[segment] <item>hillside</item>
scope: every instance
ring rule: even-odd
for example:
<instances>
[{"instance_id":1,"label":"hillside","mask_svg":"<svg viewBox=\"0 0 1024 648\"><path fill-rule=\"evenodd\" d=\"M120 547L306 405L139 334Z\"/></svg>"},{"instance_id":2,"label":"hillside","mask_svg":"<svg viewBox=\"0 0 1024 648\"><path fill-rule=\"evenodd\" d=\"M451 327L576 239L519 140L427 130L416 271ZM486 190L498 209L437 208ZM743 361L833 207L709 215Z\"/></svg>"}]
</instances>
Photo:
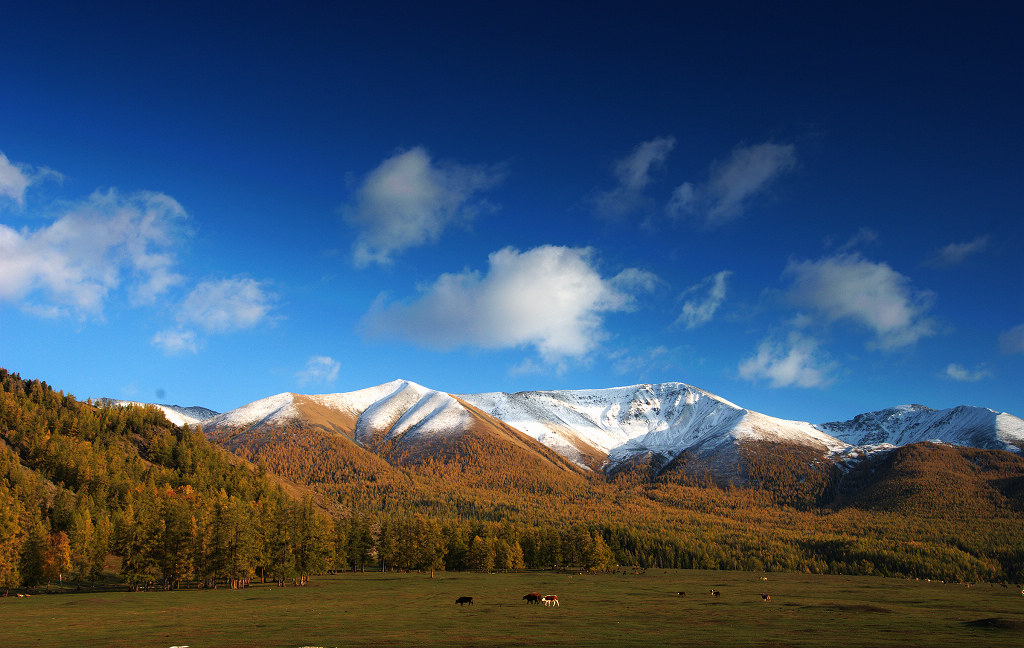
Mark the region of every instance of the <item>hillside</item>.
<instances>
[{"instance_id":1,"label":"hillside","mask_svg":"<svg viewBox=\"0 0 1024 648\"><path fill-rule=\"evenodd\" d=\"M313 573L336 566L414 569L487 569L571 565L593 570L613 565L856 573L963 580L1016 580L1024 578L1024 460L1015 453L926 444L879 452L843 451L831 455L825 442L790 443L791 427L709 398L704 409L692 408L705 396L677 391L681 411L703 415L670 419L706 431L725 421L734 433L719 444L734 453L684 451L667 460L632 452L630 468L607 474L584 468L464 399L402 381L352 394L311 397L282 395L221 416L242 426L211 426L207 437L252 463L233 461L190 429L173 426L158 408L146 407L98 407L4 372L0 435L0 544L10 559L0 567L5 583L44 584L64 533L76 577L87 581L107 572L99 558L111 553L124 560L121 576L128 584L238 582L255 577ZM628 415L607 410L606 427L656 428L672 408L652 399ZM269 478L296 482L330 505L333 522L317 516L310 497L296 503ZM719 486L704 460L735 456L741 480ZM601 393L591 394L590 407L601 405ZM799 425L800 439L816 439Z\"/></svg>"},{"instance_id":2,"label":"hillside","mask_svg":"<svg viewBox=\"0 0 1024 648\"><path fill-rule=\"evenodd\" d=\"M258 401L205 422L207 436L237 453L308 485L352 511L374 512L386 519L423 515L443 521L447 528L497 541L500 535L521 544L526 565L542 564L569 542L593 543L598 535L617 561L648 565L862 572L868 567L891 574L968 574L1017 573L1024 561L1011 547L1024 538L1020 509L1012 495L1024 473L1024 460L1014 454L980 449L978 455L1003 466L991 479L1010 495L993 499L990 488L975 488L961 496L960 516L974 510L978 516L951 519L939 506L913 507L914 501L934 502L909 473L891 473L881 469L892 446L853 447L807 423L782 420L747 410L706 392L680 383L599 390L463 395L451 395L401 380L356 392L315 396L286 394ZM942 483L960 484L976 479L974 463L945 463ZM912 493L904 505L898 504L900 492ZM892 506L879 505L892 490Z\"/></svg>"},{"instance_id":3,"label":"hillside","mask_svg":"<svg viewBox=\"0 0 1024 648\"><path fill-rule=\"evenodd\" d=\"M177 586L184 581L211 585L218 580L234 586L256 576L301 577L327 566L326 540L331 530L331 520L315 509L311 491L269 474L206 441L199 432L170 423L159 408L83 403L37 380L25 380L0 368L0 590L23 585L29 588L72 577L80 584L109 577L110 564L119 563L118 578L133 587ZM291 535L276 535L277 527L293 528ZM321 537L323 549L315 549L310 537Z\"/></svg>"}]
</instances>

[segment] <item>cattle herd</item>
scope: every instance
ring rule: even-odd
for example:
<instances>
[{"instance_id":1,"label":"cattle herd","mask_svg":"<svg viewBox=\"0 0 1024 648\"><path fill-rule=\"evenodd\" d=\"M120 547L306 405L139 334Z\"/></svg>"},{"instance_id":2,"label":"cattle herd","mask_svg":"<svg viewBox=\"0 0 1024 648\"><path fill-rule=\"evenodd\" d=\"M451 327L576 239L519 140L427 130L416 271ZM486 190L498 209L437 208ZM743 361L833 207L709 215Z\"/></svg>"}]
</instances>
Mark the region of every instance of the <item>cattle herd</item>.
<instances>
[{"instance_id":1,"label":"cattle herd","mask_svg":"<svg viewBox=\"0 0 1024 648\"><path fill-rule=\"evenodd\" d=\"M552 594L544 595L535 592L531 592L523 596L523 600L527 601L527 604L534 603L538 604L542 603L547 607L557 607L560 605L557 595ZM467 596L460 596L454 602L461 606L466 604L473 605L473 597Z\"/></svg>"},{"instance_id":2,"label":"cattle herd","mask_svg":"<svg viewBox=\"0 0 1024 648\"><path fill-rule=\"evenodd\" d=\"M559 601L557 595L552 594L542 595L536 592L531 592L526 594L522 598L528 604L540 604L542 603L546 606L555 607L559 607ZM468 596L462 596L457 598L455 602L460 605L473 604L473 598ZM721 592L716 589L707 590L711 596L716 598L721 596ZM761 597L763 602L767 603L771 601L771 596L762 592ZM677 591L677 595L681 597L686 597L686 591ZM768 581L767 577L760 577L760 581ZM1024 589L1020 592L1024 597ZM18 596L23 596L19 593Z\"/></svg>"},{"instance_id":3,"label":"cattle herd","mask_svg":"<svg viewBox=\"0 0 1024 648\"><path fill-rule=\"evenodd\" d=\"M556 607L560 605L557 595L552 594L542 595L536 592L531 592L524 595L522 598L528 604L539 604L543 603L545 606ZM473 598L468 596L462 596L457 598L455 602L460 605L473 604ZM716 598L721 596L721 592L716 589L710 589L709 592L711 596ZM762 593L761 595L762 601L767 603L771 601L771 595ZM686 591L677 591L677 596L686 597ZM766 577L760 580L767 581ZM1021 594L1024 595L1024 590Z\"/></svg>"}]
</instances>

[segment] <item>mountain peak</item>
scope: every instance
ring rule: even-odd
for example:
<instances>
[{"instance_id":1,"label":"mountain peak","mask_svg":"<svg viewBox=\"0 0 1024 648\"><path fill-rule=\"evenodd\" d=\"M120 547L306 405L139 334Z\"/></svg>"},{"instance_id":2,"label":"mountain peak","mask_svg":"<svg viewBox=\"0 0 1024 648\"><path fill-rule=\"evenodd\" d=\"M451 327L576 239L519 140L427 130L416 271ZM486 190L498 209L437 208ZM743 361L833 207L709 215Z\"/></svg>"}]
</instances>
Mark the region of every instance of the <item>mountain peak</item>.
<instances>
[{"instance_id":1,"label":"mountain peak","mask_svg":"<svg viewBox=\"0 0 1024 648\"><path fill-rule=\"evenodd\" d=\"M382 444L412 452L415 445L456 439L479 424L482 414L526 435L582 468L605 471L638 462L663 466L680 459L696 465L736 466L741 446L751 443L783 444L819 454L852 456L859 446L902 445L924 441L938 441L971 447L1016 450L1024 447L1024 420L983 408L963 406L939 411L915 403L858 415L850 421L813 425L808 422L784 420L743 408L710 392L681 382L647 383L600 389L448 394L402 378L354 392L305 396L283 392L203 422L208 429L312 426L339 433L362 445L372 447Z\"/></svg>"}]
</instances>

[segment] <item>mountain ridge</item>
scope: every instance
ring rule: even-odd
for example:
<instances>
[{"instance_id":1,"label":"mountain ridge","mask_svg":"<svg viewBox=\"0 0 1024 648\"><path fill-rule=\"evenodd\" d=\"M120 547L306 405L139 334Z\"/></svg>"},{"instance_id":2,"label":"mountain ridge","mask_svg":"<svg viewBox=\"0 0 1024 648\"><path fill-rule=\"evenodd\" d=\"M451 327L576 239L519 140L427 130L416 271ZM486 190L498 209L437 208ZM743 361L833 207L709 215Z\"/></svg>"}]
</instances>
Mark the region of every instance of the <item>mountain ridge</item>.
<instances>
[{"instance_id":1,"label":"mountain ridge","mask_svg":"<svg viewBox=\"0 0 1024 648\"><path fill-rule=\"evenodd\" d=\"M811 450L815 455L841 461L922 441L935 441L959 446L1024 451L1024 421L1012 415L980 407L960 406L939 411L916 404L863 413L847 421L814 424L777 418L745 408L705 390L679 382L634 385L601 389L532 391L510 393L451 394L401 379L353 392L307 395L284 392L197 422L206 430L246 429L255 434L268 427L306 425L343 435L365 448L402 446L405 454L416 454L415 445L438 444L479 424L494 430L505 425L543 445L584 471L614 473L629 465L644 464L648 470L673 464L710 467L722 481L731 481L744 471L743 444L757 443L780 444Z\"/></svg>"}]
</instances>

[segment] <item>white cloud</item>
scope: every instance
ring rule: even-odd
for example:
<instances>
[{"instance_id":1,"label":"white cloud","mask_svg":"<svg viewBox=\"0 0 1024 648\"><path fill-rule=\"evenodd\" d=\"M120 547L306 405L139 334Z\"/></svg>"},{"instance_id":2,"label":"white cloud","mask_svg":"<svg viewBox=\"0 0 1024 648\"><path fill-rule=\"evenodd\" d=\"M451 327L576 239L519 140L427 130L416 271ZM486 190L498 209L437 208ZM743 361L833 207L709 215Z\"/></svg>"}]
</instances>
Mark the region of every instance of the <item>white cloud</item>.
<instances>
[{"instance_id":1,"label":"white cloud","mask_svg":"<svg viewBox=\"0 0 1024 648\"><path fill-rule=\"evenodd\" d=\"M1003 353L1009 354L1024 353L1024 323L1002 333L999 339L1000 347Z\"/></svg>"},{"instance_id":2,"label":"white cloud","mask_svg":"<svg viewBox=\"0 0 1024 648\"><path fill-rule=\"evenodd\" d=\"M262 283L248 278L237 277L203 282L196 286L185 299L178 314L179 322L194 324L210 332L225 332L253 327L266 319L273 305L275 296L267 291Z\"/></svg>"},{"instance_id":3,"label":"white cloud","mask_svg":"<svg viewBox=\"0 0 1024 648\"><path fill-rule=\"evenodd\" d=\"M354 262L359 268L375 263L386 264L391 262L393 255L411 247L436 242L444 229L454 222L470 219L487 204L473 199L478 193L495 185L502 179L503 173L496 168L434 163L425 149L417 147L388 158L369 174L357 191L356 203L344 209L345 219L359 231L354 246Z\"/></svg>"},{"instance_id":4,"label":"white cloud","mask_svg":"<svg viewBox=\"0 0 1024 648\"><path fill-rule=\"evenodd\" d=\"M837 367L836 363L828 360L820 349L818 341L793 331L784 343L765 340L760 344L756 355L743 361L738 367L740 376L751 381L767 379L772 387L784 387L795 386L807 388L827 386L833 379L831 375Z\"/></svg>"},{"instance_id":5,"label":"white cloud","mask_svg":"<svg viewBox=\"0 0 1024 648\"><path fill-rule=\"evenodd\" d=\"M488 274L471 271L441 275L416 301L387 303L383 296L363 319L363 327L369 335L399 337L430 348L449 349L461 346L473 346L490 349L534 346L545 361L556 364L569 357L581 358L607 336L603 329L603 314L634 309L634 295L648 289L657 282L652 274L630 268L612 278L603 278L594 266L592 250L547 245L522 252L510 247L490 254Z\"/></svg>"},{"instance_id":6,"label":"white cloud","mask_svg":"<svg viewBox=\"0 0 1024 648\"><path fill-rule=\"evenodd\" d=\"M182 353L197 353L200 345L197 339L195 331L189 330L174 330L172 329L159 332L151 339L151 344L164 350L167 355L176 355Z\"/></svg>"},{"instance_id":7,"label":"white cloud","mask_svg":"<svg viewBox=\"0 0 1024 648\"><path fill-rule=\"evenodd\" d=\"M854 254L841 254L815 261L790 261L784 273L794 281L788 295L794 303L815 309L829 321L850 319L872 329L877 337L872 346L884 349L893 349L910 345L921 338L935 334L935 322L925 316L932 300L932 293L913 290L907 277L897 272L885 263L876 263Z\"/></svg>"},{"instance_id":8,"label":"white cloud","mask_svg":"<svg viewBox=\"0 0 1024 648\"><path fill-rule=\"evenodd\" d=\"M750 199L763 191L780 176L796 167L795 146L783 145L766 143L734 149L729 160L712 164L707 182L697 186L687 182L676 188L666 210L672 217L679 217L685 214L693 214L702 218L707 227L719 226L740 216L747 207Z\"/></svg>"},{"instance_id":9,"label":"white cloud","mask_svg":"<svg viewBox=\"0 0 1024 648\"><path fill-rule=\"evenodd\" d=\"M986 378L991 377L992 373L988 370L980 366L973 371L967 369L961 365L956 363L952 363L945 369L945 376L953 380L964 382L976 382Z\"/></svg>"},{"instance_id":10,"label":"white cloud","mask_svg":"<svg viewBox=\"0 0 1024 648\"><path fill-rule=\"evenodd\" d=\"M964 243L953 243L946 246L939 250L929 262L930 265L941 266L951 266L958 265L964 262L967 258L984 250L988 245L990 237L985 235Z\"/></svg>"},{"instance_id":11,"label":"white cloud","mask_svg":"<svg viewBox=\"0 0 1024 648\"><path fill-rule=\"evenodd\" d=\"M27 311L58 316L73 313L82 316L101 316L104 302L110 293L126 283L135 302L150 302L184 279L175 270L174 248L181 235L181 224L186 217L184 209L173 199L163 194L144 192L122 196L112 189L104 193L96 192L84 201L67 209L65 214L49 225L35 230L23 229L19 231L0 224L0 300L18 302Z\"/></svg>"},{"instance_id":12,"label":"white cloud","mask_svg":"<svg viewBox=\"0 0 1024 648\"><path fill-rule=\"evenodd\" d=\"M15 202L21 207L24 203L24 195L27 188L31 184L31 180L27 174L18 166L10 162L6 155L0 152L0 198L5 196Z\"/></svg>"},{"instance_id":13,"label":"white cloud","mask_svg":"<svg viewBox=\"0 0 1024 648\"><path fill-rule=\"evenodd\" d=\"M677 321L685 323L688 329L696 328L711 321L715 313L724 301L726 296L726 284L728 277L732 275L732 271L722 271L706 278L701 282L691 287L682 294L685 296L706 291L703 296L688 300L684 303L682 312Z\"/></svg>"},{"instance_id":14,"label":"white cloud","mask_svg":"<svg viewBox=\"0 0 1024 648\"><path fill-rule=\"evenodd\" d=\"M607 217L619 217L639 209L645 202L644 190L651 181L651 173L662 166L675 144L675 139L669 136L655 138L637 146L631 154L615 162L614 171L618 184L615 188L601 193L594 197L594 203L599 215Z\"/></svg>"},{"instance_id":15,"label":"white cloud","mask_svg":"<svg viewBox=\"0 0 1024 648\"><path fill-rule=\"evenodd\" d=\"M304 385L312 383L330 383L336 380L341 366L339 362L328 356L313 356L308 360L304 369L296 374L300 384Z\"/></svg>"}]
</instances>

